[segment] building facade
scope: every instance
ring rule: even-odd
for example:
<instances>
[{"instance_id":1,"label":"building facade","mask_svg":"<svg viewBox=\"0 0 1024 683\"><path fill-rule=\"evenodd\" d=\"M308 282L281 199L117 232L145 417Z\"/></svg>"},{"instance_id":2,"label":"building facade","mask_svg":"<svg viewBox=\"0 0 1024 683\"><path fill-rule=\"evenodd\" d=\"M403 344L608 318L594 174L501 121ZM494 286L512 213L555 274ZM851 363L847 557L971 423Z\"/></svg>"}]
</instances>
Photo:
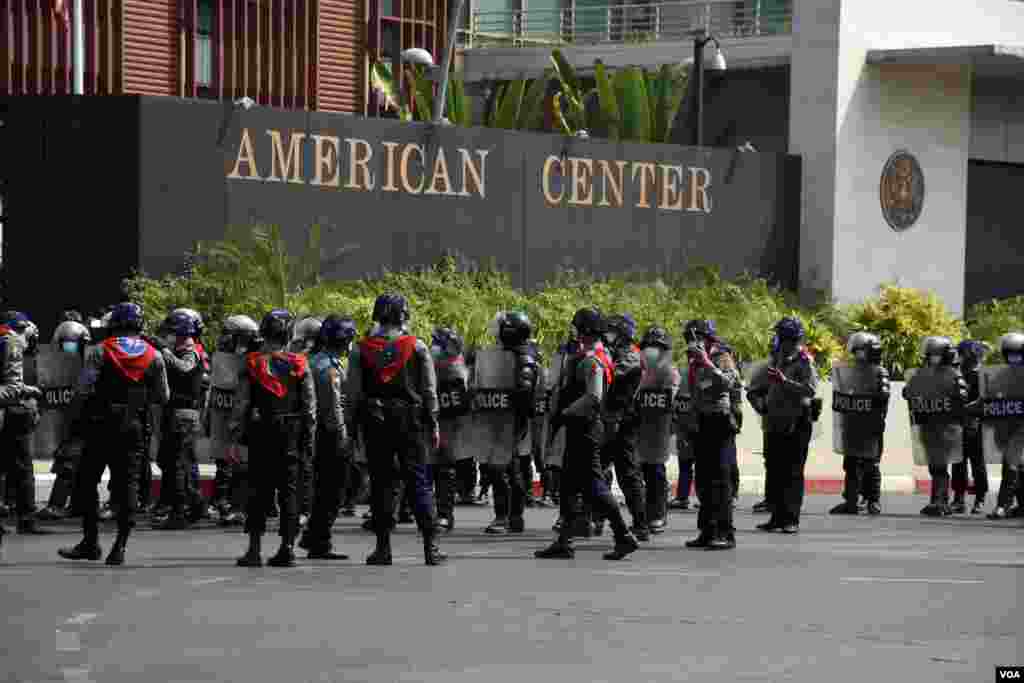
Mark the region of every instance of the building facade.
<instances>
[{"instance_id":1,"label":"building facade","mask_svg":"<svg viewBox=\"0 0 1024 683\"><path fill-rule=\"evenodd\" d=\"M384 113L370 90L367 75L368 55L387 60L395 59L401 50L418 46L440 56L446 41L447 0L84 0L85 54L85 95L147 95L224 100L248 97L260 105L288 109L335 112L375 116ZM56 13L54 0L0 0L0 95L64 95L72 93L71 29L65 17Z\"/></svg>"}]
</instances>

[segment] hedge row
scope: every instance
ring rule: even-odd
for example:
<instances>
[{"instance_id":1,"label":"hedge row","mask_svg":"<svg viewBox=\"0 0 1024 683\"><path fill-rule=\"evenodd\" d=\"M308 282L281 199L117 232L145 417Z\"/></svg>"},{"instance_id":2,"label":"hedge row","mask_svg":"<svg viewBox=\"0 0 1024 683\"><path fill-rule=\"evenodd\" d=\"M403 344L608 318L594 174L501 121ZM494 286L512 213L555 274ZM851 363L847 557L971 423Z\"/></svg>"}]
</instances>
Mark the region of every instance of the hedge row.
<instances>
[{"instance_id":1,"label":"hedge row","mask_svg":"<svg viewBox=\"0 0 1024 683\"><path fill-rule=\"evenodd\" d=\"M808 330L807 342L823 375L845 356L845 340L853 331L867 329L881 335L885 364L898 379L905 368L916 366L922 337L934 334L948 335L956 340L971 337L991 342L996 353L998 338L1007 331L1024 328L1024 297L974 306L963 321L952 315L933 293L889 285L882 286L877 296L858 305L842 306L825 303L813 307L799 306L794 295L753 276L725 281L713 268L700 268L668 278L593 277L578 271L566 271L536 291L525 293L512 287L510 275L492 269L467 266L456 256L446 256L433 266L410 272L387 272L364 280L323 282L313 271L271 267L275 258L254 258L237 249L228 256L200 258L186 274L154 279L139 274L125 282L126 294L145 305L151 329L159 322L160 313L181 306L198 309L206 317L211 340L217 335L222 320L232 314L246 314L257 320L272 307L286 307L299 316L345 313L357 320L361 330L369 329L374 297L388 290L406 295L412 310L411 330L426 339L434 325L450 325L461 333L469 345L487 345L487 325L498 310L526 310L535 327L535 336L549 354L565 336L573 312L582 305L595 305L607 312L631 312L642 330L651 325L661 325L677 336L684 321L694 318L714 318L720 333L745 361L765 357L775 321L788 314L800 317ZM278 266L288 260L279 253ZM675 348L681 362L681 344Z\"/></svg>"}]
</instances>

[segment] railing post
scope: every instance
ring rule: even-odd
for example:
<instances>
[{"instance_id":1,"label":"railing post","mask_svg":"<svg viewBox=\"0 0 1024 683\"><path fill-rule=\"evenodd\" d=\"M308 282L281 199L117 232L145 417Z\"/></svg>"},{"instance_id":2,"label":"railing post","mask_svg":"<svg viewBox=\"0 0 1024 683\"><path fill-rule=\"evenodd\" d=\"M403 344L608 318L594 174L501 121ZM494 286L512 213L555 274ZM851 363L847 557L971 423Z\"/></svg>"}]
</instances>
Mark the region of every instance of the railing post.
<instances>
[{"instance_id":1,"label":"railing post","mask_svg":"<svg viewBox=\"0 0 1024 683\"><path fill-rule=\"evenodd\" d=\"M661 27L661 4L655 6L654 11L654 25L653 29L654 39L656 41L660 39Z\"/></svg>"}]
</instances>

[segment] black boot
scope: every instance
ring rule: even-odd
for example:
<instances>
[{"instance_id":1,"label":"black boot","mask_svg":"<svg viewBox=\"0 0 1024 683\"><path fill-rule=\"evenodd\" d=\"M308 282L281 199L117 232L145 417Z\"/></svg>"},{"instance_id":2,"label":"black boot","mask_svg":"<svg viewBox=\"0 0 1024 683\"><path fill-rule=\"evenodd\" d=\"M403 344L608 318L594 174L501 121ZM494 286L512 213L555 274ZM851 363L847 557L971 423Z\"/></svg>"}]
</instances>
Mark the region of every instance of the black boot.
<instances>
[{"instance_id":1,"label":"black boot","mask_svg":"<svg viewBox=\"0 0 1024 683\"><path fill-rule=\"evenodd\" d=\"M388 566L392 565L392 554L390 540L390 532L377 532L377 544L375 550L366 558L366 565L384 566Z\"/></svg>"},{"instance_id":2,"label":"black boot","mask_svg":"<svg viewBox=\"0 0 1024 683\"><path fill-rule=\"evenodd\" d=\"M109 554L106 559L105 564L112 566L119 566L124 564L125 560L125 550L128 537L128 532L119 532Z\"/></svg>"},{"instance_id":3,"label":"black boot","mask_svg":"<svg viewBox=\"0 0 1024 683\"><path fill-rule=\"evenodd\" d=\"M97 561L101 559L102 555L102 549L97 539L92 539L86 538L74 547L68 548L62 548L58 550L59 556L65 559L74 560L82 560Z\"/></svg>"},{"instance_id":4,"label":"black boot","mask_svg":"<svg viewBox=\"0 0 1024 683\"><path fill-rule=\"evenodd\" d=\"M561 532L559 536L551 545L544 549L535 551L535 557L541 559L574 559L574 550L570 536Z\"/></svg>"},{"instance_id":5,"label":"black boot","mask_svg":"<svg viewBox=\"0 0 1024 683\"><path fill-rule=\"evenodd\" d=\"M964 492L954 492L953 500L950 506L951 512L957 514L962 514L967 512Z\"/></svg>"},{"instance_id":6,"label":"black boot","mask_svg":"<svg viewBox=\"0 0 1024 683\"><path fill-rule=\"evenodd\" d=\"M292 540L283 538L280 547L276 554L267 561L267 565L273 567L296 567L296 557L294 552Z\"/></svg>"},{"instance_id":7,"label":"black boot","mask_svg":"<svg viewBox=\"0 0 1024 683\"><path fill-rule=\"evenodd\" d=\"M613 550L604 554L603 557L606 560L619 560L623 559L635 551L639 548L639 544L635 536L627 531L627 532L621 535L616 534L615 544Z\"/></svg>"},{"instance_id":8,"label":"black boot","mask_svg":"<svg viewBox=\"0 0 1024 683\"><path fill-rule=\"evenodd\" d=\"M424 525L422 530L423 532L423 542L425 562L426 566L436 566L445 563L447 559L447 555L441 552L436 543L435 538L436 532L432 526Z\"/></svg>"},{"instance_id":9,"label":"black boot","mask_svg":"<svg viewBox=\"0 0 1024 683\"><path fill-rule=\"evenodd\" d=\"M53 532L38 526L34 517L31 518L24 518L20 519L17 525L17 532L21 535L48 535Z\"/></svg>"},{"instance_id":10,"label":"black boot","mask_svg":"<svg viewBox=\"0 0 1024 683\"><path fill-rule=\"evenodd\" d=\"M710 535L703 530L701 530L698 537L685 543L685 548L696 549L700 549L707 548L712 540Z\"/></svg>"},{"instance_id":11,"label":"black boot","mask_svg":"<svg viewBox=\"0 0 1024 683\"><path fill-rule=\"evenodd\" d=\"M837 515L859 515L859 509L855 498L853 501L847 500L830 509L830 514Z\"/></svg>"},{"instance_id":12,"label":"black boot","mask_svg":"<svg viewBox=\"0 0 1024 683\"><path fill-rule=\"evenodd\" d=\"M249 545L245 554L235 562L238 567L262 567L261 550L261 534L249 533Z\"/></svg>"}]
</instances>

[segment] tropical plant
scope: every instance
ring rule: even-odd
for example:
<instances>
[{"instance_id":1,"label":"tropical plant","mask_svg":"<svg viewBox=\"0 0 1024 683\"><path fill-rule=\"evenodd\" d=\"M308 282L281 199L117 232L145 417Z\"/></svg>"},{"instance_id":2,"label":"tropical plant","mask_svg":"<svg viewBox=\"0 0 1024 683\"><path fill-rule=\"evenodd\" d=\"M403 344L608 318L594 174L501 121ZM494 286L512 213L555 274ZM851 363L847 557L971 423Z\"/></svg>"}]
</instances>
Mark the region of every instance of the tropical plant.
<instances>
[{"instance_id":1,"label":"tropical plant","mask_svg":"<svg viewBox=\"0 0 1024 683\"><path fill-rule=\"evenodd\" d=\"M412 94L413 107L409 103L399 104L401 100L399 87L389 63L381 61L374 61L370 71L371 87L384 97L386 108L398 112L400 120L426 122L432 120L436 99L433 82L429 77L425 68L418 65L408 65L405 71L406 91ZM461 78L452 76L449 81L446 99L445 118L454 125L465 126L472 126L472 109Z\"/></svg>"},{"instance_id":2,"label":"tropical plant","mask_svg":"<svg viewBox=\"0 0 1024 683\"><path fill-rule=\"evenodd\" d=\"M601 60L595 60L595 88L585 91L581 80L560 50L554 50L551 59L561 90L552 103L557 124L563 134L574 135L583 130L598 137L614 140L654 143L667 142L688 84L687 72L684 68L662 65L655 74L639 67L625 67L610 74ZM596 96L597 107L587 106Z\"/></svg>"},{"instance_id":3,"label":"tropical plant","mask_svg":"<svg viewBox=\"0 0 1024 683\"><path fill-rule=\"evenodd\" d=\"M486 127L518 130L539 131L544 130L544 120L547 88L554 71L547 68L541 78L530 80L515 80L499 85L494 97L494 105L485 123Z\"/></svg>"}]
</instances>

